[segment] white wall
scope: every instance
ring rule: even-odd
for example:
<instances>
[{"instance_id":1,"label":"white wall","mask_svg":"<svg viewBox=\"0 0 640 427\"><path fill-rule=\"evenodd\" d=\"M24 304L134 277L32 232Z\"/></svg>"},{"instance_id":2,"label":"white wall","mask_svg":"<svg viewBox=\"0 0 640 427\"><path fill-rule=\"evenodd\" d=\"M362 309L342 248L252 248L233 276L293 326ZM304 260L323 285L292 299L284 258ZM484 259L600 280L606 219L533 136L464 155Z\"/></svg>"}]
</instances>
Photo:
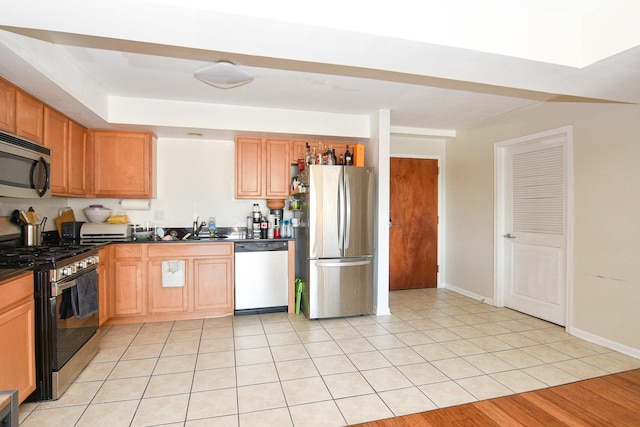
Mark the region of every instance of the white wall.
<instances>
[{"instance_id":1,"label":"white wall","mask_svg":"<svg viewBox=\"0 0 640 427\"><path fill-rule=\"evenodd\" d=\"M457 138L447 143L447 233L445 282L486 298L493 298L494 274L493 186L494 176L493 151L496 142L569 125L573 125L574 155L574 255L572 292L573 300L570 310L570 332L640 358L640 264L637 259L640 249L640 200L637 189L640 178L640 106L615 104L545 103L509 114L459 132Z\"/></svg>"},{"instance_id":2,"label":"white wall","mask_svg":"<svg viewBox=\"0 0 640 427\"><path fill-rule=\"evenodd\" d=\"M246 226L246 216L250 215L253 203L259 203L263 212L267 211L266 200L235 199L235 156L233 140L218 141L210 140L178 139L159 138L157 144L157 198L151 200L151 209L146 211L122 210L119 199L50 198L45 200L31 199L0 199L0 215L8 217L13 209L25 209L32 206L51 220L46 230L54 230L53 219L57 216L59 208L69 206L73 208L78 220L85 221L82 209L91 204L101 204L114 210L114 213L126 213L132 222L144 224L148 222L163 226L182 227L189 227L198 215L204 221L210 216L216 217L218 226Z\"/></svg>"}]
</instances>

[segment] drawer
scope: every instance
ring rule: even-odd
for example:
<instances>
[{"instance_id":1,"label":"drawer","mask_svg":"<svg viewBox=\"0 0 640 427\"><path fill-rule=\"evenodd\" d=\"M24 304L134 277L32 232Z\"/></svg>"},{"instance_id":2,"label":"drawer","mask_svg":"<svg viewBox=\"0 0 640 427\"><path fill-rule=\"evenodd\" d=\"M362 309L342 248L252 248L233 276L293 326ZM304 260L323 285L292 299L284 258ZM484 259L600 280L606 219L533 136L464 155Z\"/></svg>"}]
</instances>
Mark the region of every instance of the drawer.
<instances>
[{"instance_id":1,"label":"drawer","mask_svg":"<svg viewBox=\"0 0 640 427\"><path fill-rule=\"evenodd\" d=\"M30 272L15 278L0 283L0 312L1 312L26 298L33 299L34 287L34 281L33 274Z\"/></svg>"},{"instance_id":2,"label":"drawer","mask_svg":"<svg viewBox=\"0 0 640 427\"><path fill-rule=\"evenodd\" d=\"M147 244L147 254L149 258L173 258L196 257L231 257L233 253L233 243L207 243L203 244L181 243L169 243L165 244L159 243Z\"/></svg>"},{"instance_id":3,"label":"drawer","mask_svg":"<svg viewBox=\"0 0 640 427\"><path fill-rule=\"evenodd\" d=\"M122 244L118 245L115 245L114 250L114 258L119 259L125 259L129 258L138 259L142 258L142 252L145 245L139 244Z\"/></svg>"}]
</instances>

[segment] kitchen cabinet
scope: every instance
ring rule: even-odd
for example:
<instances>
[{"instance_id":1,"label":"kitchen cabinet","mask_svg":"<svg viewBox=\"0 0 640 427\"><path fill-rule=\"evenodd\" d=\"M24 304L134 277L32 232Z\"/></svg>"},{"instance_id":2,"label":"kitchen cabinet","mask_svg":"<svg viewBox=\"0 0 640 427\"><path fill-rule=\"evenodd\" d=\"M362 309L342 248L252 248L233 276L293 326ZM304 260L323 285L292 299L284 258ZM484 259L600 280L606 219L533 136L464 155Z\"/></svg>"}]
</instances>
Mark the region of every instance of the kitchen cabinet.
<instances>
[{"instance_id":1,"label":"kitchen cabinet","mask_svg":"<svg viewBox=\"0 0 640 427\"><path fill-rule=\"evenodd\" d=\"M52 195L63 195L67 193L68 171L68 165L67 156L69 121L67 117L58 112L47 107L44 108L44 131L43 144L51 149L51 179L50 186Z\"/></svg>"},{"instance_id":2,"label":"kitchen cabinet","mask_svg":"<svg viewBox=\"0 0 640 427\"><path fill-rule=\"evenodd\" d=\"M45 106L44 115L44 133L43 144L51 149L52 154L51 167L51 187L52 195L59 196L81 197L87 194L85 161L86 163L86 128L58 112Z\"/></svg>"},{"instance_id":3,"label":"kitchen cabinet","mask_svg":"<svg viewBox=\"0 0 640 427\"><path fill-rule=\"evenodd\" d=\"M97 272L98 270L98 287L99 309L99 326L101 326L109 319L111 310L112 300L111 295L109 291L111 287L110 282L111 273L110 269L111 263L111 258L110 254L112 246L109 245L98 248L99 262Z\"/></svg>"},{"instance_id":4,"label":"kitchen cabinet","mask_svg":"<svg viewBox=\"0 0 640 427\"><path fill-rule=\"evenodd\" d=\"M15 115L16 89L11 83L1 78L0 79L0 130L6 131L10 133L15 133L16 129Z\"/></svg>"},{"instance_id":5,"label":"kitchen cabinet","mask_svg":"<svg viewBox=\"0 0 640 427\"><path fill-rule=\"evenodd\" d=\"M290 155L291 149L289 140L250 138L236 138L236 198L242 198L283 199L288 198L290 186Z\"/></svg>"},{"instance_id":6,"label":"kitchen cabinet","mask_svg":"<svg viewBox=\"0 0 640 427\"><path fill-rule=\"evenodd\" d=\"M231 257L223 258L207 259L201 258L193 260L194 288L194 311L213 311L217 310L227 314L232 314L234 310L234 296L233 261Z\"/></svg>"},{"instance_id":7,"label":"kitchen cabinet","mask_svg":"<svg viewBox=\"0 0 640 427\"><path fill-rule=\"evenodd\" d=\"M16 93L16 135L23 137L34 142L42 144L44 135L44 112L45 106L42 102L17 88Z\"/></svg>"},{"instance_id":8,"label":"kitchen cabinet","mask_svg":"<svg viewBox=\"0 0 640 427\"><path fill-rule=\"evenodd\" d=\"M0 283L0 350L0 390L18 389L20 404L34 391L36 386L35 369L34 305L33 284L33 274L29 272Z\"/></svg>"},{"instance_id":9,"label":"kitchen cabinet","mask_svg":"<svg viewBox=\"0 0 640 427\"><path fill-rule=\"evenodd\" d=\"M234 311L233 243L159 243L133 243L111 245L113 249L112 285L114 297L113 310L110 314L109 323L124 323L211 317L232 315ZM184 286L162 287L163 271L163 261L183 261Z\"/></svg>"},{"instance_id":10,"label":"kitchen cabinet","mask_svg":"<svg viewBox=\"0 0 640 427\"><path fill-rule=\"evenodd\" d=\"M142 255L142 251L143 245L131 244L126 245L114 245L113 250L113 310L109 310L112 316L119 316L140 315L145 313L144 295L144 291L146 280L145 267Z\"/></svg>"},{"instance_id":11,"label":"kitchen cabinet","mask_svg":"<svg viewBox=\"0 0 640 427\"><path fill-rule=\"evenodd\" d=\"M147 294L147 301L148 313L184 312L188 310L188 288L186 285L186 277L184 277L185 281L183 286L179 287L163 287L163 274L172 274L179 275L179 272L173 273L163 273L163 259L149 259L147 269L148 273ZM186 272L186 261L182 259L175 259L181 256L172 256L171 259L179 261L178 265L182 260L183 276Z\"/></svg>"},{"instance_id":12,"label":"kitchen cabinet","mask_svg":"<svg viewBox=\"0 0 640 427\"><path fill-rule=\"evenodd\" d=\"M155 181L154 176L156 165L156 139L153 134L144 132L131 132L96 130L89 130L89 170L93 170L92 179L93 195L97 197L118 198L155 198Z\"/></svg>"},{"instance_id":13,"label":"kitchen cabinet","mask_svg":"<svg viewBox=\"0 0 640 427\"><path fill-rule=\"evenodd\" d=\"M67 150L67 166L68 170L67 177L67 196L86 196L88 192L87 181L87 170L86 166L87 158L87 129L73 120L69 120L69 130Z\"/></svg>"},{"instance_id":14,"label":"kitchen cabinet","mask_svg":"<svg viewBox=\"0 0 640 427\"><path fill-rule=\"evenodd\" d=\"M291 154L290 155L291 164L297 164L299 159L305 159L306 151L306 146L309 142L309 140L292 140L290 150Z\"/></svg>"},{"instance_id":15,"label":"kitchen cabinet","mask_svg":"<svg viewBox=\"0 0 640 427\"><path fill-rule=\"evenodd\" d=\"M328 147L334 149L336 153L336 157L339 161L341 153L344 156L347 146L352 154L353 154L354 143L349 143L329 141L307 140L291 140L291 164L297 164L297 159L305 159L306 147L307 142L311 150L316 149L322 149L324 153Z\"/></svg>"}]
</instances>

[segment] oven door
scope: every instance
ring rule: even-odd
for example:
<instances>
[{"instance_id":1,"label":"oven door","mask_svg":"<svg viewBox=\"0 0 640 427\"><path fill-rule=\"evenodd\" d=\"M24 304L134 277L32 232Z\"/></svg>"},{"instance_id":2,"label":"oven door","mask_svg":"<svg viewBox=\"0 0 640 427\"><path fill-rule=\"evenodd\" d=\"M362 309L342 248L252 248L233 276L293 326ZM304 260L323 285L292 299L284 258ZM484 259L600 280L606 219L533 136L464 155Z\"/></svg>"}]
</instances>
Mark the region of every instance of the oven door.
<instances>
[{"instance_id":1,"label":"oven door","mask_svg":"<svg viewBox=\"0 0 640 427\"><path fill-rule=\"evenodd\" d=\"M52 295L50 299L51 309L50 313L54 318L52 323L54 330L52 334L54 338L53 343L52 367L54 372L62 369L65 365L97 332L99 324L99 315L97 310L98 300L98 282L97 269L86 272L70 281L58 284L52 288Z\"/></svg>"}]
</instances>

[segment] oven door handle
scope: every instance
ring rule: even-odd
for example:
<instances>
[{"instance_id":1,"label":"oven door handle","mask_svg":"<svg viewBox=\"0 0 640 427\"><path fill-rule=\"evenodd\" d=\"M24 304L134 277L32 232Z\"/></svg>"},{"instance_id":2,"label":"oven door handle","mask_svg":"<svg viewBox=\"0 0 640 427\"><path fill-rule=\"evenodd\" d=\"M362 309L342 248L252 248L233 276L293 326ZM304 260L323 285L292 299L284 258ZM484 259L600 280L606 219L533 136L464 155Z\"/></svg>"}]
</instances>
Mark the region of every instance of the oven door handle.
<instances>
[{"instance_id":1,"label":"oven door handle","mask_svg":"<svg viewBox=\"0 0 640 427\"><path fill-rule=\"evenodd\" d=\"M57 296L61 294L64 290L68 289L77 285L77 281L78 280L74 279L73 280L61 284L57 284L52 287L52 296Z\"/></svg>"}]
</instances>

